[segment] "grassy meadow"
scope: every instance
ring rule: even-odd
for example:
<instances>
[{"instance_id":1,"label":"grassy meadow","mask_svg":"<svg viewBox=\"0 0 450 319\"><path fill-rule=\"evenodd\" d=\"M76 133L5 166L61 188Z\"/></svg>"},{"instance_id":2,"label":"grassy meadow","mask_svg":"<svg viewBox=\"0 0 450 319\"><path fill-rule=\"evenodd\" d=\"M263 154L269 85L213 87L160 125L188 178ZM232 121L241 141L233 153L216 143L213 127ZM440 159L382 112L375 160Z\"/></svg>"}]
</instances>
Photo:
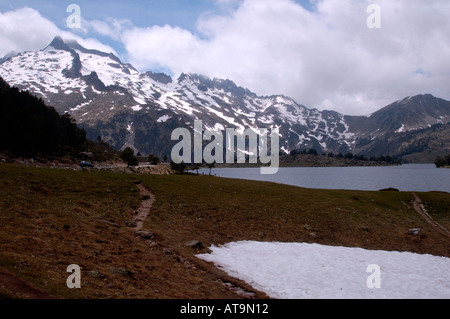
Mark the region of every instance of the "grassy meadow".
<instances>
[{"instance_id":1,"label":"grassy meadow","mask_svg":"<svg viewBox=\"0 0 450 319\"><path fill-rule=\"evenodd\" d=\"M208 247L233 241L246 240L317 243L328 245L404 251L450 257L450 245L447 237L440 234L413 209L413 194L406 192L377 192L322 190L314 190L263 182L227 179L201 175L143 175L97 171L77 171L28 167L0 163L0 267L31 283L56 298L101 298L226 299L244 297L228 287L240 287L255 299L268 297L238 280L230 277L210 264L196 258L195 254L208 252ZM136 181L141 181L154 193L156 200L143 228L155 234L152 241L144 240L125 224L132 219L141 201ZM429 213L439 223L450 230L450 194L446 193L418 193ZM82 269L82 289L68 289L66 267L71 264L78 264ZM408 235L410 228L422 228L423 236ZM193 240L200 241L203 246L193 248L184 244ZM0 286L0 296L10 298L11 294Z\"/></svg>"}]
</instances>

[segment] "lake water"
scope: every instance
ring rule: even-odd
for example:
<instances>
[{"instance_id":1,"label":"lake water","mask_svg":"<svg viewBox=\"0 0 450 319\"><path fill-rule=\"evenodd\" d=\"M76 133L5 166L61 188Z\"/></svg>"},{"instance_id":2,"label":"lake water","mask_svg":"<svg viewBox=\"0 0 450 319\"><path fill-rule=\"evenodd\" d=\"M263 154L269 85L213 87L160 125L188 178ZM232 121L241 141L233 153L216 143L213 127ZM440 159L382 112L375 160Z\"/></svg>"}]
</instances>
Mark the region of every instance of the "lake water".
<instances>
[{"instance_id":1,"label":"lake water","mask_svg":"<svg viewBox=\"0 0 450 319\"><path fill-rule=\"evenodd\" d=\"M415 191L419 192L436 191L441 191L450 192L450 169L436 168L434 164L407 164L409 165L381 167L324 167L310 168L298 167L280 168L277 174L273 175L260 175L260 168L216 168L212 169L212 174L221 177L254 180L266 181L308 188L323 189L337 189L377 191L381 189L392 187L404 191ZM209 169L200 170L201 173L209 174Z\"/></svg>"}]
</instances>

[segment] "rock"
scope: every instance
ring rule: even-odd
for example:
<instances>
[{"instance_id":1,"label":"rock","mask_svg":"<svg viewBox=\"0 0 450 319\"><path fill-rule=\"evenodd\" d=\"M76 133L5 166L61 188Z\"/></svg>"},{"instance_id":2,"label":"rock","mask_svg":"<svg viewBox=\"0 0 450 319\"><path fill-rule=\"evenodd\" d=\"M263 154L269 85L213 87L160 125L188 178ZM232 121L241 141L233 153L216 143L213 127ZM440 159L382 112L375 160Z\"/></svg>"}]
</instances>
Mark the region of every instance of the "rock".
<instances>
[{"instance_id":1,"label":"rock","mask_svg":"<svg viewBox=\"0 0 450 319\"><path fill-rule=\"evenodd\" d=\"M144 239L152 239L154 236L154 234L148 231L139 231L135 233L140 237Z\"/></svg>"},{"instance_id":2,"label":"rock","mask_svg":"<svg viewBox=\"0 0 450 319\"><path fill-rule=\"evenodd\" d=\"M128 221L127 220L126 225L131 228L135 228L137 227L137 223L134 221Z\"/></svg>"},{"instance_id":3,"label":"rock","mask_svg":"<svg viewBox=\"0 0 450 319\"><path fill-rule=\"evenodd\" d=\"M419 228L412 228L414 229L409 229L408 232L409 235L418 236L423 236L423 233L421 229Z\"/></svg>"},{"instance_id":4,"label":"rock","mask_svg":"<svg viewBox=\"0 0 450 319\"><path fill-rule=\"evenodd\" d=\"M102 279L107 278L104 275L99 272L95 270L92 270L87 273L87 275L88 277L93 278Z\"/></svg>"},{"instance_id":5,"label":"rock","mask_svg":"<svg viewBox=\"0 0 450 319\"><path fill-rule=\"evenodd\" d=\"M315 232L311 232L310 231L309 236L316 239L316 238L320 238L322 237Z\"/></svg>"},{"instance_id":6,"label":"rock","mask_svg":"<svg viewBox=\"0 0 450 319\"><path fill-rule=\"evenodd\" d=\"M121 226L116 223L102 219L99 220L99 221L106 224L113 226L117 228L121 228L119 227Z\"/></svg>"},{"instance_id":7,"label":"rock","mask_svg":"<svg viewBox=\"0 0 450 319\"><path fill-rule=\"evenodd\" d=\"M202 243L200 241L196 240L193 240L186 242L184 245L188 247L196 249L200 249L204 247Z\"/></svg>"},{"instance_id":8,"label":"rock","mask_svg":"<svg viewBox=\"0 0 450 319\"><path fill-rule=\"evenodd\" d=\"M114 274L125 276L131 276L133 275L132 271L129 270L124 268L112 267L110 270L111 273Z\"/></svg>"},{"instance_id":9,"label":"rock","mask_svg":"<svg viewBox=\"0 0 450 319\"><path fill-rule=\"evenodd\" d=\"M90 159L94 159L94 154L91 152L82 152L79 154L85 157Z\"/></svg>"}]
</instances>

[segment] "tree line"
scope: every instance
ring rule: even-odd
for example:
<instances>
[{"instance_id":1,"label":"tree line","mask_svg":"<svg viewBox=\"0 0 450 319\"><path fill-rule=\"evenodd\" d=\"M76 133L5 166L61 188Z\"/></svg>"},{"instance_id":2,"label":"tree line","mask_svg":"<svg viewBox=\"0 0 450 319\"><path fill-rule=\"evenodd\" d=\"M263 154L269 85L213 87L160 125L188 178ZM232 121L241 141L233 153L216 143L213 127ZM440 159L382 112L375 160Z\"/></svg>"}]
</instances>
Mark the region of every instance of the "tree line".
<instances>
[{"instance_id":1,"label":"tree line","mask_svg":"<svg viewBox=\"0 0 450 319\"><path fill-rule=\"evenodd\" d=\"M450 166L450 154L445 157L442 157L438 156L435 161L435 164L437 168L446 167L446 166Z\"/></svg>"},{"instance_id":2,"label":"tree line","mask_svg":"<svg viewBox=\"0 0 450 319\"><path fill-rule=\"evenodd\" d=\"M0 77L0 150L9 152L15 156L32 157L40 156L44 157L51 156L77 155L81 152L85 150L87 140L85 131L77 126L73 118L67 114L61 115L52 107L46 105L43 100L34 96L28 92L22 91L15 87L12 87Z\"/></svg>"},{"instance_id":3,"label":"tree line","mask_svg":"<svg viewBox=\"0 0 450 319\"><path fill-rule=\"evenodd\" d=\"M379 156L372 156L368 157L362 154L356 155L350 152L343 154L342 152L336 153L331 152L325 153L320 153L315 149L311 148L309 149L298 149L290 151L290 156L307 155L320 156L318 155L326 156L330 158L345 159L352 159L362 161L381 162L385 162L393 164L399 164L401 161L396 157L391 156L387 155Z\"/></svg>"}]
</instances>

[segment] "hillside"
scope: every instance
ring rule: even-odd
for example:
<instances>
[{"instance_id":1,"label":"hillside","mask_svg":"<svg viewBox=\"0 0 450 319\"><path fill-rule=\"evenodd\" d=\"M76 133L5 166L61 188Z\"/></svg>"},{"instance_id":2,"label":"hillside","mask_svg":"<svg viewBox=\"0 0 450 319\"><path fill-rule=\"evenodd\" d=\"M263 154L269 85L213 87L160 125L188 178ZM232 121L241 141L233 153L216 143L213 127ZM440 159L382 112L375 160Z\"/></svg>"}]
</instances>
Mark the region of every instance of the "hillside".
<instances>
[{"instance_id":1,"label":"hillside","mask_svg":"<svg viewBox=\"0 0 450 319\"><path fill-rule=\"evenodd\" d=\"M94 142L87 139L85 130L79 128L71 116L67 114L60 115L54 108L46 105L43 100L38 98L26 91L21 91L15 87L11 87L0 76L0 150L3 154L2 158L12 158L17 157L34 158L40 161L55 159L67 162L76 162L81 159L88 159L99 161L115 159L118 153L101 141Z\"/></svg>"}]
</instances>

